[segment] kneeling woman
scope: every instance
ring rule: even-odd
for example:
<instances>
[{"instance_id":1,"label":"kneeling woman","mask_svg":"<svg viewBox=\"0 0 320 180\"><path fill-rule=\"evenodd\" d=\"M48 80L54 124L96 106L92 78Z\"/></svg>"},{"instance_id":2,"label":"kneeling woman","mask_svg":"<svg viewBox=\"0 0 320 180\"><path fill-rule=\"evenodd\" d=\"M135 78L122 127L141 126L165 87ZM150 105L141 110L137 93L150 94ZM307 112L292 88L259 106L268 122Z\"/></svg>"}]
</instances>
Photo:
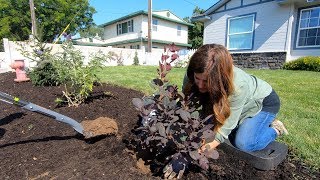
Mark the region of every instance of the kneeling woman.
<instances>
[{"instance_id":1,"label":"kneeling woman","mask_svg":"<svg viewBox=\"0 0 320 180\"><path fill-rule=\"evenodd\" d=\"M235 146L244 151L251 151L260 150L266 147L269 143L273 141L280 135L288 133L282 122L275 119L280 107L280 100L276 93L268 83L254 76L250 75L233 65L233 60L229 52L224 46L215 44L206 44L199 48L193 55L190 60L184 80L183 91L186 95L194 94L200 98L200 102L203 106L204 115L214 114L213 123L217 124L215 125L216 134L215 139L211 142L206 142L201 148L202 152L206 148L210 149L215 148L226 139L229 139Z\"/></svg>"}]
</instances>

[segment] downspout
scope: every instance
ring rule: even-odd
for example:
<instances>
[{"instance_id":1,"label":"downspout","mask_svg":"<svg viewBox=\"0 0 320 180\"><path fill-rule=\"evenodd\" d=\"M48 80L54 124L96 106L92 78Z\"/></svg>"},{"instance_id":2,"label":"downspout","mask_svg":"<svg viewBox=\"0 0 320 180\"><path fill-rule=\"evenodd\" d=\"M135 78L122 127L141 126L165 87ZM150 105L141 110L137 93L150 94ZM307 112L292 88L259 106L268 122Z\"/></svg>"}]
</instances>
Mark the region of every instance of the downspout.
<instances>
[{"instance_id":1,"label":"downspout","mask_svg":"<svg viewBox=\"0 0 320 180\"><path fill-rule=\"evenodd\" d=\"M140 48L141 50L143 45L144 47L143 38L143 14L141 14L141 19L140 30L139 34L140 32Z\"/></svg>"},{"instance_id":2,"label":"downspout","mask_svg":"<svg viewBox=\"0 0 320 180\"><path fill-rule=\"evenodd\" d=\"M293 13L294 11L294 3L291 3L290 5L290 9L288 18L287 29L286 41L285 43L284 50L286 53L287 51L286 62L290 59L291 59L291 45L292 33L293 29L292 28L294 17ZM290 55L290 58L289 57Z\"/></svg>"}]
</instances>

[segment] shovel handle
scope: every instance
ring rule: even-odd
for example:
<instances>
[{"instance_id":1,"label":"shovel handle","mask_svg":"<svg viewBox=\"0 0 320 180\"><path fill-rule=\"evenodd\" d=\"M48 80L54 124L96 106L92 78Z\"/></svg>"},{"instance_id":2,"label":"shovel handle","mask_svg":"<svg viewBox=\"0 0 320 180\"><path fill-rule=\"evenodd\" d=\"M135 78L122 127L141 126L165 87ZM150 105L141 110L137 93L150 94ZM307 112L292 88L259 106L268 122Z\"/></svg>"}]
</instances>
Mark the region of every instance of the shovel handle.
<instances>
[{"instance_id":1,"label":"shovel handle","mask_svg":"<svg viewBox=\"0 0 320 180\"><path fill-rule=\"evenodd\" d=\"M28 104L29 103L25 101L20 99L20 98L12 96L3 92L0 92L0 100L8 103L17 105L18 106L22 107Z\"/></svg>"},{"instance_id":2,"label":"shovel handle","mask_svg":"<svg viewBox=\"0 0 320 180\"><path fill-rule=\"evenodd\" d=\"M52 118L58 121L63 122L70 125L71 126L78 132L82 134L83 134L84 129L83 129L82 125L73 119L64 115L60 114L56 112L37 105L20 99L21 98L15 97L0 91L0 100L5 102L19 106L27 110L35 112Z\"/></svg>"},{"instance_id":3,"label":"shovel handle","mask_svg":"<svg viewBox=\"0 0 320 180\"><path fill-rule=\"evenodd\" d=\"M73 119L71 118L56 112L45 108L32 103L29 103L22 107L22 108L26 109L30 111L36 112L41 114L52 118L58 121L63 122L70 125L71 126L78 132L82 134L84 133L84 129L83 129L82 125Z\"/></svg>"}]
</instances>

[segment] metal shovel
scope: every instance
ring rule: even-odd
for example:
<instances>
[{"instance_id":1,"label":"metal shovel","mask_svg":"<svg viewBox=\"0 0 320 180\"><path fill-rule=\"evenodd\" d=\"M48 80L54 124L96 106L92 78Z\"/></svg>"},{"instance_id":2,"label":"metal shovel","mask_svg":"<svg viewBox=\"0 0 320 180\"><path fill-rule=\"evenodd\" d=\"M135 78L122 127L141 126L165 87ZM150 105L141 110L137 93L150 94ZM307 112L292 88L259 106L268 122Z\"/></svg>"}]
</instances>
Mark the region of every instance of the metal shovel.
<instances>
[{"instance_id":1,"label":"metal shovel","mask_svg":"<svg viewBox=\"0 0 320 180\"><path fill-rule=\"evenodd\" d=\"M90 138L94 136L113 133L115 130L117 132L118 128L116 122L109 118L105 118L109 120L106 124L105 122L101 123L101 119L97 119L98 122L93 129L99 133L89 131L93 128L88 129L90 130L85 130L84 127L79 123L75 120L71 118L56 112L26 101L19 99L21 98L15 97L0 91L0 100L7 103L16 105L23 108L33 112L37 112L38 113L52 118L58 121L63 122L71 126L78 132L83 135L87 138ZM110 131L110 129L114 130L114 131ZM89 124L89 126L93 126L91 125Z\"/></svg>"}]
</instances>

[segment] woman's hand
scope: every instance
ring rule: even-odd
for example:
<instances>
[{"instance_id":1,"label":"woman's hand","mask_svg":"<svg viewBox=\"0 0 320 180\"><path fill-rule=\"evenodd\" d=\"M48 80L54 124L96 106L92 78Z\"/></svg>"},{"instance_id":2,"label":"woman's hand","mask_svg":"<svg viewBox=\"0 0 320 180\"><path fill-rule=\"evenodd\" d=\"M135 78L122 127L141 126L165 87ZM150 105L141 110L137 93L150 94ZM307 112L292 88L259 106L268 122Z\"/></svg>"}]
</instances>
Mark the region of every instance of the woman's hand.
<instances>
[{"instance_id":1,"label":"woman's hand","mask_svg":"<svg viewBox=\"0 0 320 180\"><path fill-rule=\"evenodd\" d=\"M221 143L216 140L215 140L209 143L207 143L200 147L199 152L199 153L203 153L205 150L209 151L216 148L216 147Z\"/></svg>"}]
</instances>

